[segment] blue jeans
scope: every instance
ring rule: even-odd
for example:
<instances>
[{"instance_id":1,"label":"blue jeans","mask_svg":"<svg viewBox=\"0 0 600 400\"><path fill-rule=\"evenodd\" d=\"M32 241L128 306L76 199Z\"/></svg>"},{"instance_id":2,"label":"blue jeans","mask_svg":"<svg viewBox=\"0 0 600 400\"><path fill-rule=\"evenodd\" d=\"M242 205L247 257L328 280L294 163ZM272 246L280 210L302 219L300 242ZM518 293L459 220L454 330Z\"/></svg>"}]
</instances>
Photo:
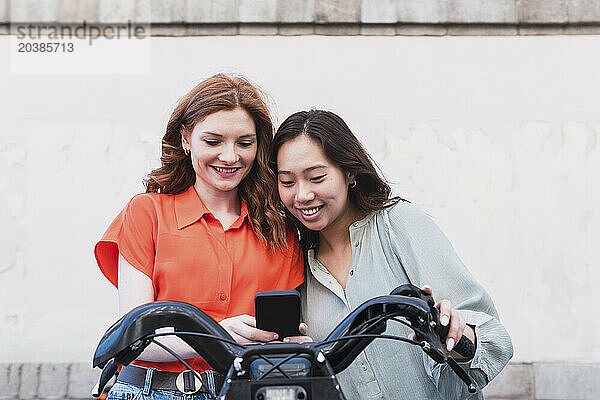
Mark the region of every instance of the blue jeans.
<instances>
[{"instance_id":1,"label":"blue jeans","mask_svg":"<svg viewBox=\"0 0 600 400\"><path fill-rule=\"evenodd\" d=\"M149 369L146 375L145 387L141 387L117 381L108 394L107 400L212 400L209 394L199 392L189 395L184 394L178 391L168 390L150 389L152 374L152 370ZM215 392L214 381L210 379L209 385L215 396L218 396L219 392Z\"/></svg>"}]
</instances>

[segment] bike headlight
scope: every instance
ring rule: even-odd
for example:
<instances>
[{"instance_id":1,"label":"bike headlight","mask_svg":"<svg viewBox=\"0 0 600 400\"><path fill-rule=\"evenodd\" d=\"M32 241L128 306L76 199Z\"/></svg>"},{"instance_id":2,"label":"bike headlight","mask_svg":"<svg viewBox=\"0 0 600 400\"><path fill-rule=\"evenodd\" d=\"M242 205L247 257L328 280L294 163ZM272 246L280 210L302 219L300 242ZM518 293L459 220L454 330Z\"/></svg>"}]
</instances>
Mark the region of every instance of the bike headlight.
<instances>
[{"instance_id":1,"label":"bike headlight","mask_svg":"<svg viewBox=\"0 0 600 400\"><path fill-rule=\"evenodd\" d=\"M303 387L299 386L272 386L268 387L262 387L257 391L255 396L255 400L301 400L307 398L306 393Z\"/></svg>"}]
</instances>

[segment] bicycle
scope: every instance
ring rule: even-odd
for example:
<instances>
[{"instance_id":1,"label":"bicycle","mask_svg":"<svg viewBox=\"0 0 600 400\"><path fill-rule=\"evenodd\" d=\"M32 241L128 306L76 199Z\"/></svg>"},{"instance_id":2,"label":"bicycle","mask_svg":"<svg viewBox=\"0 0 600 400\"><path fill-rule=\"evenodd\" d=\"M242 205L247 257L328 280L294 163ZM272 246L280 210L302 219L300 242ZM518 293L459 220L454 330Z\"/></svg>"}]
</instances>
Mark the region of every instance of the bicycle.
<instances>
[{"instance_id":1,"label":"bicycle","mask_svg":"<svg viewBox=\"0 0 600 400\"><path fill-rule=\"evenodd\" d=\"M468 387L469 392L475 393L476 387L468 375L443 346L450 326L442 326L439 320L440 315L432 297L414 285L406 284L395 289L388 295L376 297L366 301L347 316L323 341L306 343L270 343L259 345L242 345L234 341L228 333L215 321L195 306L186 303L171 301L154 302L134 308L106 331L95 352L93 366L103 368L98 382L91 395L98 397L106 384L116 373L119 365L127 365L137 358L150 343L156 343L185 365L192 374L200 381L198 374L179 356L154 338L176 334L195 350L215 371L225 375L225 382L218 396L208 389L208 394L212 399L227 400L243 399L264 400L276 399L285 400L335 399L346 400L335 375L347 368L363 349L376 339L395 340L419 346L430 357L438 363L446 363ZM415 333L417 340L384 334L389 319L409 326ZM453 349L466 358L472 358L475 351L474 344L464 335ZM173 332L156 333L156 328L173 327Z\"/></svg>"}]
</instances>

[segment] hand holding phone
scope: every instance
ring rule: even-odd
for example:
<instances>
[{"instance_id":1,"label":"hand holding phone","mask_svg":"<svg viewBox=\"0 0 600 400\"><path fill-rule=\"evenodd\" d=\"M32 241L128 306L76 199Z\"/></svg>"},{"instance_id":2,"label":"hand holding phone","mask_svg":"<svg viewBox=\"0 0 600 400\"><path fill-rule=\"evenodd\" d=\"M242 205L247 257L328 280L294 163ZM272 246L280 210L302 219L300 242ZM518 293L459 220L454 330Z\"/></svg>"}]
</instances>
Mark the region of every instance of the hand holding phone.
<instances>
[{"instance_id":1,"label":"hand holding phone","mask_svg":"<svg viewBox=\"0 0 600 400\"><path fill-rule=\"evenodd\" d=\"M278 338L275 337L273 332L264 331L256 328L256 324L255 317L245 314L224 319L219 323L232 337L238 343L246 345L249 344L257 344L270 342Z\"/></svg>"},{"instance_id":2,"label":"hand holding phone","mask_svg":"<svg viewBox=\"0 0 600 400\"><path fill-rule=\"evenodd\" d=\"M299 328L301 319L300 312L300 298L299 293L295 290L288 290L284 291L276 291L260 292L255 295L255 307L256 327L261 330L273 332L279 334L279 340L283 340L283 338L293 336L300 336Z\"/></svg>"}]
</instances>

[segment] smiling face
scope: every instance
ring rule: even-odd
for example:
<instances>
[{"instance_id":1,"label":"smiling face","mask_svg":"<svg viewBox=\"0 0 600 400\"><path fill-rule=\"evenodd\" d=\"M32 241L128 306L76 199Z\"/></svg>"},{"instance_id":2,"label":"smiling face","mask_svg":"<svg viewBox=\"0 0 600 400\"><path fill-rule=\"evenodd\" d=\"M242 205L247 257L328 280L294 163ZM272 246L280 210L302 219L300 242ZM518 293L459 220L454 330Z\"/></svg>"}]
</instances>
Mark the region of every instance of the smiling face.
<instances>
[{"instance_id":1,"label":"smiling face","mask_svg":"<svg viewBox=\"0 0 600 400\"><path fill-rule=\"evenodd\" d=\"M348 194L348 184L351 178L329 160L318 143L303 134L282 144L277 153L278 187L280 198L288 210L304 225L310 230L319 231L333 227L351 217L353 207L350 206Z\"/></svg>"},{"instance_id":2,"label":"smiling face","mask_svg":"<svg viewBox=\"0 0 600 400\"><path fill-rule=\"evenodd\" d=\"M243 179L250 172L257 153L257 139L255 125L251 116L242 108L219 111L209 115L203 120L195 125L191 133L182 137L183 148L190 151L191 160L196 176L195 186L199 193L205 192L211 193L235 191Z\"/></svg>"}]
</instances>

